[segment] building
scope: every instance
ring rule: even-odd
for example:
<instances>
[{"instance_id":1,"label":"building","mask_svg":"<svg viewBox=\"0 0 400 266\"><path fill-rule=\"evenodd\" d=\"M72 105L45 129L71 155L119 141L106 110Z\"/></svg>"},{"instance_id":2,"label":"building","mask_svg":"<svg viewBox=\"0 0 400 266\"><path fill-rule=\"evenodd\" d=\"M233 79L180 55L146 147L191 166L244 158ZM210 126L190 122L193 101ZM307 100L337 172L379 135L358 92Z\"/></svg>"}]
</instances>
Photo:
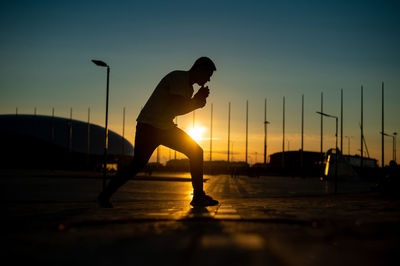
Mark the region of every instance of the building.
<instances>
[{"instance_id":1,"label":"building","mask_svg":"<svg viewBox=\"0 0 400 266\"><path fill-rule=\"evenodd\" d=\"M364 178L362 179L371 178L378 178L381 174L380 170L377 163L376 159L365 157L362 158L358 155L342 155L339 151L338 156L338 162L336 166L336 154L334 149L327 150L326 157L324 175L327 179L336 177L336 168L337 166L337 177L344 179L357 179Z\"/></svg>"},{"instance_id":2,"label":"building","mask_svg":"<svg viewBox=\"0 0 400 266\"><path fill-rule=\"evenodd\" d=\"M100 126L80 121L57 117L38 115L0 115L0 137L2 145L2 151L0 157L0 168L4 169L9 168L34 168L57 169L92 169L101 168L104 160L104 142L105 128ZM108 163L113 164L119 163L125 159L133 156L133 146L129 141L113 131L109 130Z\"/></svg>"},{"instance_id":3,"label":"building","mask_svg":"<svg viewBox=\"0 0 400 266\"><path fill-rule=\"evenodd\" d=\"M292 151L278 152L270 155L270 162L269 167L272 172L276 171L283 174L300 175L319 176L321 172L321 162L325 156L319 152L304 151L298 150L296 151Z\"/></svg>"}]
</instances>

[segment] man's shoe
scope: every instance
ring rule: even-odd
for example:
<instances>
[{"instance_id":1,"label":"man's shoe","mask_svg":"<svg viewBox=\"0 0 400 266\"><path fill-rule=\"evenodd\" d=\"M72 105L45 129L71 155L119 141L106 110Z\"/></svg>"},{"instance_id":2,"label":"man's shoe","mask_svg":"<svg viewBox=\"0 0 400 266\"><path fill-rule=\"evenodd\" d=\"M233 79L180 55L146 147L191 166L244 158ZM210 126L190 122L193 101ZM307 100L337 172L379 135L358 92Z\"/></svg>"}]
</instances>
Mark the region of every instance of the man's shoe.
<instances>
[{"instance_id":1,"label":"man's shoe","mask_svg":"<svg viewBox=\"0 0 400 266\"><path fill-rule=\"evenodd\" d=\"M100 194L96 199L96 202L100 208L113 208L113 204L111 203L110 199L105 197Z\"/></svg>"},{"instance_id":2,"label":"man's shoe","mask_svg":"<svg viewBox=\"0 0 400 266\"><path fill-rule=\"evenodd\" d=\"M219 202L211 197L205 194L201 194L200 196L193 196L193 198L191 202L190 203L193 207L197 207L214 206L219 204Z\"/></svg>"}]
</instances>

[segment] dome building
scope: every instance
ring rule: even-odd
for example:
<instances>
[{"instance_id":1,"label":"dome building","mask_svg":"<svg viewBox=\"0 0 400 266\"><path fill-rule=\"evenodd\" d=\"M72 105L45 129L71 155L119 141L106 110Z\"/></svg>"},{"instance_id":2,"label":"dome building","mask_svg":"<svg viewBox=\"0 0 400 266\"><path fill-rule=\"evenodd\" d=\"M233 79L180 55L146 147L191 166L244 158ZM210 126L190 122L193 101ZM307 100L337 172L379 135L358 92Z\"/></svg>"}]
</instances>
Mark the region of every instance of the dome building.
<instances>
[{"instance_id":1,"label":"dome building","mask_svg":"<svg viewBox=\"0 0 400 266\"><path fill-rule=\"evenodd\" d=\"M19 168L70 169L100 169L104 161L104 138L105 128L97 125L75 120L57 117L38 115L19 115L0 115L0 137L2 146L0 158L0 168L4 169L9 168ZM108 139L108 164L117 164L132 157L133 155L133 146L129 141L113 131L109 130Z\"/></svg>"}]
</instances>

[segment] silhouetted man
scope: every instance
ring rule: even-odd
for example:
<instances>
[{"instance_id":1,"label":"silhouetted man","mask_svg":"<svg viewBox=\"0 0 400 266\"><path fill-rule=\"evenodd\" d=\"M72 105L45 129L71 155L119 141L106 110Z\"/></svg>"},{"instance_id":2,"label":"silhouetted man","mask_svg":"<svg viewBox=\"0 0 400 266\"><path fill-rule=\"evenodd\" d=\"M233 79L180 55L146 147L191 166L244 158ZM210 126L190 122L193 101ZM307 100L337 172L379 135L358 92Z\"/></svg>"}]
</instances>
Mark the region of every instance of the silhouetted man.
<instances>
[{"instance_id":1,"label":"silhouetted man","mask_svg":"<svg viewBox=\"0 0 400 266\"><path fill-rule=\"evenodd\" d=\"M190 169L192 178L193 194L193 198L190 204L193 206L208 206L217 205L219 202L204 193L203 186L203 150L189 135L179 128L173 123L173 119L177 116L186 114L192 111L205 106L209 91L208 87L204 87L205 83L209 81L211 76L216 69L215 64L207 57L202 57L197 59L189 71L174 71L166 75L159 83L137 118L137 122L134 153L133 159L129 166L125 167L109 182L104 191L99 194L97 201L100 207L107 208L113 208L110 199L115 191L132 177L142 170L150 158L153 152L159 145L163 145L182 153L186 155L190 160ZM194 91L192 86L196 83L201 87L196 94L192 97Z\"/></svg>"}]
</instances>

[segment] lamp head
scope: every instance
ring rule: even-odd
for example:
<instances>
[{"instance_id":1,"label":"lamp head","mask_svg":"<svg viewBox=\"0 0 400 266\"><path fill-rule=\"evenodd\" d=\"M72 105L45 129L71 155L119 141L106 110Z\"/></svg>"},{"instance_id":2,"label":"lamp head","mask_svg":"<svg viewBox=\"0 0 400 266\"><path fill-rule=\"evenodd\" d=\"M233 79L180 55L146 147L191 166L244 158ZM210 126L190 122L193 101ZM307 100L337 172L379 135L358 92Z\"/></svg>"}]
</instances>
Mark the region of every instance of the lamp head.
<instances>
[{"instance_id":1,"label":"lamp head","mask_svg":"<svg viewBox=\"0 0 400 266\"><path fill-rule=\"evenodd\" d=\"M324 116L338 119L338 117L336 116L330 115L322 112L316 111L316 113L321 115Z\"/></svg>"},{"instance_id":2,"label":"lamp head","mask_svg":"<svg viewBox=\"0 0 400 266\"><path fill-rule=\"evenodd\" d=\"M100 60L91 60L92 62L98 66L105 67L109 67L106 63Z\"/></svg>"}]
</instances>

